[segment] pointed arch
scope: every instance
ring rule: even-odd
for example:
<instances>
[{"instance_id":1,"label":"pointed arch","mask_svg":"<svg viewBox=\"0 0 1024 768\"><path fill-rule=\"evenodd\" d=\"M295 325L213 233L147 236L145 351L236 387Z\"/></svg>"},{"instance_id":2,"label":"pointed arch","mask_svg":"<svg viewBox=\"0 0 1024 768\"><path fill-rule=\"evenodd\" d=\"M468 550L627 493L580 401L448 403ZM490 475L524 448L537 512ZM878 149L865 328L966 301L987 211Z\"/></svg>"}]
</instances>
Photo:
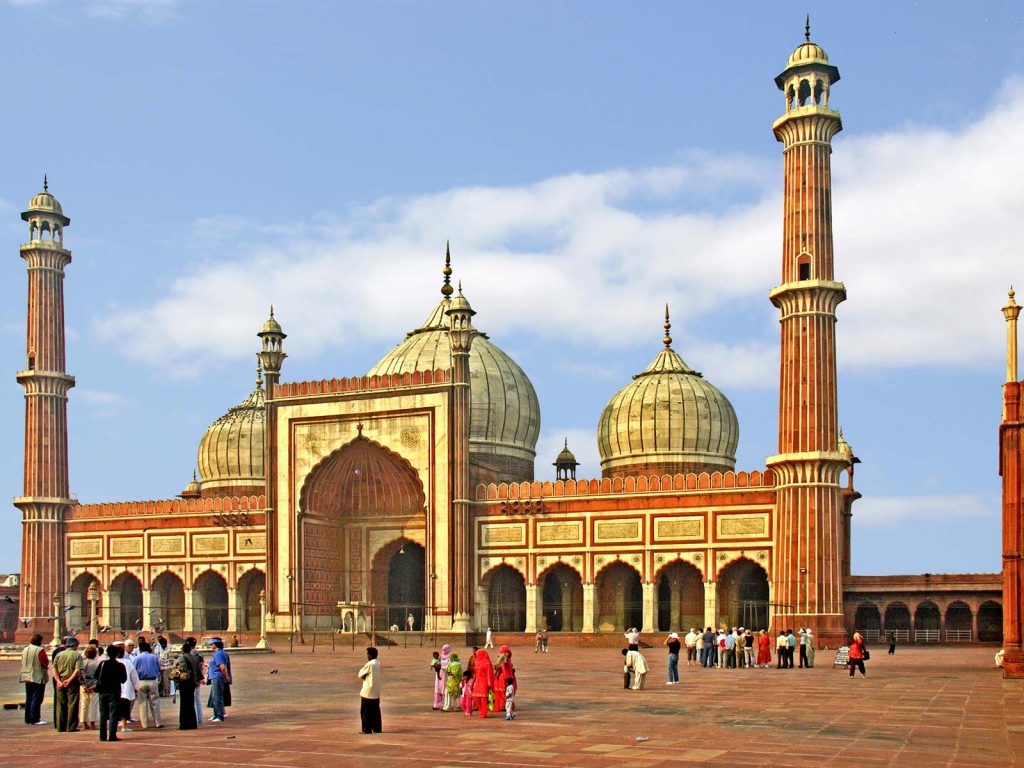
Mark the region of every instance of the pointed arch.
<instances>
[{"instance_id":1,"label":"pointed arch","mask_svg":"<svg viewBox=\"0 0 1024 768\"><path fill-rule=\"evenodd\" d=\"M160 625L168 631L179 631L183 629L185 616L184 587L182 580L177 574L169 570L165 570L153 580L151 588L153 616L153 627Z\"/></svg>"},{"instance_id":2,"label":"pointed arch","mask_svg":"<svg viewBox=\"0 0 1024 768\"><path fill-rule=\"evenodd\" d=\"M596 575L596 586L598 610L597 627L599 631L623 631L633 626L640 628L643 623L643 596L640 572L630 564L621 560L617 560L606 564Z\"/></svg>"},{"instance_id":3,"label":"pointed arch","mask_svg":"<svg viewBox=\"0 0 1024 768\"><path fill-rule=\"evenodd\" d=\"M487 626L496 631L510 632L523 632L526 627L526 600L525 577L519 570L507 563L499 563L485 574L480 585L487 591Z\"/></svg>"},{"instance_id":4,"label":"pointed arch","mask_svg":"<svg viewBox=\"0 0 1024 768\"><path fill-rule=\"evenodd\" d=\"M719 621L722 625L742 627L759 630L770 627L771 618L769 608L769 583L767 571L758 563L745 556L740 556L719 569L717 593Z\"/></svg>"}]
</instances>

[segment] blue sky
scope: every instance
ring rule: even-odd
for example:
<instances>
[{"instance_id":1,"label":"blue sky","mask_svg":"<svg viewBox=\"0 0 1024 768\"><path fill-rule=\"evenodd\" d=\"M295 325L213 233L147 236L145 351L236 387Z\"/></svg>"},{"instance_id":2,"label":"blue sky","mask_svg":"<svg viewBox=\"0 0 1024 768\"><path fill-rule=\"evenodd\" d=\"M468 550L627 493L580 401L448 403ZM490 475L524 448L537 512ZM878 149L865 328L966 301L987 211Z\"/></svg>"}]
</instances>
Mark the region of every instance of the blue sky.
<instances>
[{"instance_id":1,"label":"blue sky","mask_svg":"<svg viewBox=\"0 0 1024 768\"><path fill-rule=\"evenodd\" d=\"M778 325L766 293L779 281L782 158L770 128L784 104L772 81L802 37L803 14L810 9L813 35L843 74L831 97L846 126L834 143L836 273L850 293L839 311L840 411L845 432L860 458L852 560L855 573L994 571L1000 563L997 450L1004 330L999 310L1010 282L1024 283L1020 223L1024 216L1024 9L1017 3L730 4L664 3L189 2L185 0L0 0L8 119L1 121L0 236L7 254L0 282L0 426L8 449L0 468L0 493L20 495L23 400L14 376L24 360L25 272L16 247L27 235L18 215L46 172L72 223L65 237L75 256L66 281L69 371L78 378L70 403L71 487L83 501L171 498L189 481L202 431L253 388L255 336L272 301L288 335L285 380L362 374L436 303L445 239L482 329L523 365L537 387L544 416L537 475L544 478L565 434L589 476L599 473L594 431L602 406L658 351L662 305L672 303L677 351L732 399L741 422L738 468L761 468L776 446ZM0 519L0 571L18 569L20 516L10 504Z\"/></svg>"}]
</instances>

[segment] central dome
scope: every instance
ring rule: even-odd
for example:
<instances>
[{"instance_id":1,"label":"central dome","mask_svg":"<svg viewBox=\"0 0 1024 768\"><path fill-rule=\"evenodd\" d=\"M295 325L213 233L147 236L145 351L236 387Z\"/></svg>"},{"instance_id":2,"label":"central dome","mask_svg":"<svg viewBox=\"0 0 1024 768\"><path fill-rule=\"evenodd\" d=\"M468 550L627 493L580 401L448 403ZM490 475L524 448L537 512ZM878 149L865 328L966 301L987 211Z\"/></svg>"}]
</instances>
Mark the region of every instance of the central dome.
<instances>
[{"instance_id":1,"label":"central dome","mask_svg":"<svg viewBox=\"0 0 1024 768\"><path fill-rule=\"evenodd\" d=\"M471 382L470 461L474 467L472 482L516 482L533 479L535 451L540 425L540 407L534 387L521 367L479 330L473 339L469 359ZM451 354L445 313L452 301L446 297L440 302L422 325L409 333L404 341L389 352L369 372L369 376L451 368Z\"/></svg>"},{"instance_id":2,"label":"central dome","mask_svg":"<svg viewBox=\"0 0 1024 768\"><path fill-rule=\"evenodd\" d=\"M665 346L644 371L634 376L633 381L613 396L603 411L598 425L598 441L603 476L622 477L630 475L725 471L734 469L739 427L735 411L726 396L685 363L671 347L667 309Z\"/></svg>"}]
</instances>

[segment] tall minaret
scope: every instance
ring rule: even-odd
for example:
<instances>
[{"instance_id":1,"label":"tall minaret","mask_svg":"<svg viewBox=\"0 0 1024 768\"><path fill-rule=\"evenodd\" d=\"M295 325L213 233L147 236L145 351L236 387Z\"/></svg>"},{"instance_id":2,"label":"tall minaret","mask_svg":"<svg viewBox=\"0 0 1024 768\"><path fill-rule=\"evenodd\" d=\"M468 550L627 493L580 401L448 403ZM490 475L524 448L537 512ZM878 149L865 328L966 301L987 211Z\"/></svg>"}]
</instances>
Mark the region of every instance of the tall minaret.
<instances>
[{"instance_id":1,"label":"tall minaret","mask_svg":"<svg viewBox=\"0 0 1024 768\"><path fill-rule=\"evenodd\" d=\"M287 337L281 326L275 318L273 306L271 306L269 317L258 334L262 345L261 351L257 353L266 381L267 388L266 393L267 399L272 398L274 385L279 383L282 364L287 355L283 350L283 340Z\"/></svg>"},{"instance_id":2,"label":"tall minaret","mask_svg":"<svg viewBox=\"0 0 1024 768\"><path fill-rule=\"evenodd\" d=\"M781 339L780 413L778 454L767 459L777 478L777 514L772 603L775 628L812 627L823 644L836 645L844 633L843 607L840 473L850 465L838 446L835 325L837 305L847 297L844 285L834 279L830 166L831 140L842 128L840 114L829 107L830 88L840 77L821 47L811 42L808 21L804 41L790 57L786 69L774 80L786 97L786 113L773 124L774 135L784 146L784 215L781 284L770 292L771 302L780 309Z\"/></svg>"},{"instance_id":3,"label":"tall minaret","mask_svg":"<svg viewBox=\"0 0 1024 768\"><path fill-rule=\"evenodd\" d=\"M63 289L64 269L71 261L71 253L63 247L63 230L70 222L44 180L44 191L32 198L22 217L29 225L29 242L20 247L21 256L28 264L27 344L25 369L17 373L17 380L25 388L24 494L13 502L23 515L22 569L19 614L29 622L18 634L61 632L61 619L51 622L46 619L55 612L61 617L66 575L64 524L65 511L74 503L69 497L67 426L67 394L75 382L65 371L65 339Z\"/></svg>"},{"instance_id":4,"label":"tall minaret","mask_svg":"<svg viewBox=\"0 0 1024 768\"><path fill-rule=\"evenodd\" d=\"M462 291L460 283L458 292L446 311L449 322L449 337L451 349L453 398L452 409L452 516L451 521L453 545L451 578L453 586L453 631L461 632L470 631L469 621L473 605L472 535L469 508L470 481L469 476L469 444L471 393L469 358L471 346L476 332L472 325L472 317L475 313ZM445 287L441 290L447 297L452 293L448 280L450 265L446 255Z\"/></svg>"},{"instance_id":5,"label":"tall minaret","mask_svg":"<svg viewBox=\"0 0 1024 768\"><path fill-rule=\"evenodd\" d=\"M1003 599L1003 647L1005 652L1003 668L1004 678L1024 678L1024 453L1024 414L1021 407L1022 382L1018 381L1017 321L1021 308L1015 301L1014 292L1011 288L1006 305L1002 309L1007 325L1006 381L1003 386L1003 414L999 432L1000 459L998 468L1002 479Z\"/></svg>"}]
</instances>

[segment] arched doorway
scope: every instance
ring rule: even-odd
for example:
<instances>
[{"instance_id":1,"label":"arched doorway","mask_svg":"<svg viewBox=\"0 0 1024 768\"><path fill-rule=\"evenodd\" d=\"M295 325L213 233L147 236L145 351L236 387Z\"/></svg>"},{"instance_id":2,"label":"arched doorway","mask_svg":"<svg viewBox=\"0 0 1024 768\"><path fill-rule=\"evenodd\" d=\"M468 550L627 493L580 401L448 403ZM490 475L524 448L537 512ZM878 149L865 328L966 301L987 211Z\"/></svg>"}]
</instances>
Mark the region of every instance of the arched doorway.
<instances>
[{"instance_id":1,"label":"arched doorway","mask_svg":"<svg viewBox=\"0 0 1024 768\"><path fill-rule=\"evenodd\" d=\"M861 632L878 632L881 628L881 616L878 608L874 603L866 602L859 605L856 611L854 623L854 630Z\"/></svg>"},{"instance_id":2,"label":"arched doorway","mask_svg":"<svg viewBox=\"0 0 1024 768\"><path fill-rule=\"evenodd\" d=\"M632 627L643 628L643 594L640 574L636 569L620 560L606 567L598 575L596 585L598 596L598 617L597 626L599 631L622 631Z\"/></svg>"},{"instance_id":3,"label":"arched doorway","mask_svg":"<svg viewBox=\"0 0 1024 768\"><path fill-rule=\"evenodd\" d=\"M261 616L260 593L265 590L266 580L264 573L254 569L246 573L239 581L236 590L238 597L238 615L236 625L240 631L261 631L260 621Z\"/></svg>"},{"instance_id":4,"label":"arched doorway","mask_svg":"<svg viewBox=\"0 0 1024 768\"><path fill-rule=\"evenodd\" d=\"M962 601L954 601L948 605L945 616L946 640L951 639L950 633L956 633L952 636L959 641L968 641L973 634L973 613L969 605Z\"/></svg>"},{"instance_id":5,"label":"arched doorway","mask_svg":"<svg viewBox=\"0 0 1024 768\"><path fill-rule=\"evenodd\" d=\"M884 619L884 627L886 631L909 631L911 623L910 612L908 606L901 602L890 603L886 608Z\"/></svg>"},{"instance_id":6,"label":"arched doorway","mask_svg":"<svg viewBox=\"0 0 1024 768\"><path fill-rule=\"evenodd\" d=\"M356 426L358 434L349 442L324 458L311 470L302 487L299 501L303 516L302 540L303 562L300 593L295 596L304 615L328 615L337 619L337 603L342 600L359 601L371 600L378 606L374 625L383 629L396 624L405 630L408 614L399 617L399 603L410 603L417 630L424 628L425 602L424 577L427 571L423 547L410 543L409 532L426 531L426 502L422 482L416 469L400 455L363 436L361 424ZM394 535L395 541L365 560L363 554L368 543L377 541ZM413 558L419 558L418 576L414 572ZM401 560L392 560L401 551ZM372 567L367 569L367 560L372 560ZM395 610L386 607L395 602Z\"/></svg>"},{"instance_id":7,"label":"arched doorway","mask_svg":"<svg viewBox=\"0 0 1024 768\"><path fill-rule=\"evenodd\" d=\"M221 575L212 571L205 571L195 582L193 587L194 625L197 631L225 631L228 626L228 597L226 581Z\"/></svg>"},{"instance_id":8,"label":"arched doorway","mask_svg":"<svg viewBox=\"0 0 1024 768\"><path fill-rule=\"evenodd\" d=\"M1003 636L1003 610L1001 604L993 601L987 601L980 606L978 612L978 640L982 642L1002 642Z\"/></svg>"},{"instance_id":9,"label":"arched doorway","mask_svg":"<svg viewBox=\"0 0 1024 768\"><path fill-rule=\"evenodd\" d=\"M938 631L941 627L941 613L937 605L929 599L919 604L915 610L914 623L914 627L915 631Z\"/></svg>"},{"instance_id":10,"label":"arched doorway","mask_svg":"<svg viewBox=\"0 0 1024 768\"><path fill-rule=\"evenodd\" d=\"M494 631L513 632L526 631L526 599L525 580L519 572L507 564L502 564L490 572L486 578L486 586L488 594L488 624Z\"/></svg>"},{"instance_id":11,"label":"arched doorway","mask_svg":"<svg viewBox=\"0 0 1024 768\"><path fill-rule=\"evenodd\" d=\"M68 626L72 634L76 634L80 632L88 632L92 630L89 623L91 614L91 607L88 594L90 585L97 584L97 598L102 594L98 581L93 574L87 572L81 574L73 581L69 591L68 602L70 609L67 615ZM97 599L97 616L101 615L101 601Z\"/></svg>"},{"instance_id":12,"label":"arched doorway","mask_svg":"<svg viewBox=\"0 0 1024 768\"><path fill-rule=\"evenodd\" d=\"M558 563L543 574L541 587L542 599L542 625L552 632L581 631L583 618L582 605L582 583L579 573L563 563Z\"/></svg>"},{"instance_id":13,"label":"arched doorway","mask_svg":"<svg viewBox=\"0 0 1024 768\"><path fill-rule=\"evenodd\" d=\"M410 614L413 618L413 631L423 631L426 612L425 569L425 551L422 545L406 539L399 539L383 547L374 558L372 590L377 611L376 623L384 628L396 627L403 632L409 628L408 621Z\"/></svg>"},{"instance_id":14,"label":"arched doorway","mask_svg":"<svg viewBox=\"0 0 1024 768\"><path fill-rule=\"evenodd\" d=\"M118 576L111 585L110 594L110 622L112 627L117 627L123 631L132 632L142 629L142 588L140 580L130 573L126 572Z\"/></svg>"},{"instance_id":15,"label":"arched doorway","mask_svg":"<svg viewBox=\"0 0 1024 768\"><path fill-rule=\"evenodd\" d=\"M698 569L690 563L682 561L675 561L665 566L658 575L658 631L682 631L704 625L704 585L702 575Z\"/></svg>"},{"instance_id":16,"label":"arched doorway","mask_svg":"<svg viewBox=\"0 0 1024 768\"><path fill-rule=\"evenodd\" d=\"M743 627L757 630L768 629L771 619L769 609L769 589L767 573L760 565L746 558L741 558L727 565L719 574L717 598L720 624L729 627Z\"/></svg>"},{"instance_id":17,"label":"arched doorway","mask_svg":"<svg viewBox=\"0 0 1024 768\"><path fill-rule=\"evenodd\" d=\"M155 579L152 586L153 616L153 628L162 627L162 631L181 631L184 626L185 612L184 587L180 578L175 574L167 570Z\"/></svg>"}]
</instances>

